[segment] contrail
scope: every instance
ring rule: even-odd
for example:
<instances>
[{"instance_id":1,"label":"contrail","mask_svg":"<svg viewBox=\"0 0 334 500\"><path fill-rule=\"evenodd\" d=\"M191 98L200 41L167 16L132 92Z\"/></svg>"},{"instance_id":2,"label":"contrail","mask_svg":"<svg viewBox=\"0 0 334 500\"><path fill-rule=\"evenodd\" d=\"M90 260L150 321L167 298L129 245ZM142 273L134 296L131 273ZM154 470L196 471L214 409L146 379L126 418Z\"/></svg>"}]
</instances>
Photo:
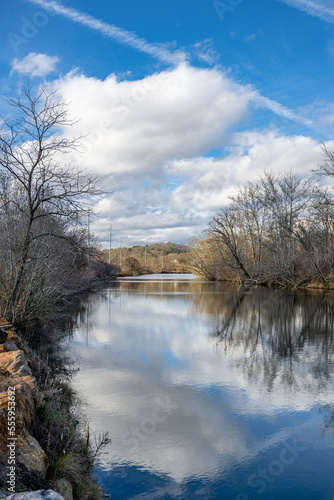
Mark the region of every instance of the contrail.
<instances>
[{"instance_id":1,"label":"contrail","mask_svg":"<svg viewBox=\"0 0 334 500\"><path fill-rule=\"evenodd\" d=\"M55 0L25 0L28 2L39 6L47 10L64 17L98 32L104 36L139 51L150 55L165 63L173 65L177 65L187 60L187 54L181 51L171 52L161 44L150 43L133 32L128 31L114 25L109 24L90 15L73 8L64 5ZM308 126L312 126L312 122L297 115L292 111L286 108L279 103L263 96L259 95L256 100L277 115ZM279 0L289 4L315 4L315 2L304 0Z\"/></svg>"},{"instance_id":2,"label":"contrail","mask_svg":"<svg viewBox=\"0 0 334 500\"><path fill-rule=\"evenodd\" d=\"M298 9L314 17L320 18L320 19L330 23L334 23L334 8L321 2L313 0L278 0L290 6Z\"/></svg>"},{"instance_id":3,"label":"contrail","mask_svg":"<svg viewBox=\"0 0 334 500\"><path fill-rule=\"evenodd\" d=\"M275 114L282 117L301 124L308 127L312 127L313 123L312 121L299 115L295 113L291 110L282 105L278 102L266 97L259 94L255 99L255 103L256 102L270 110Z\"/></svg>"},{"instance_id":4,"label":"contrail","mask_svg":"<svg viewBox=\"0 0 334 500\"><path fill-rule=\"evenodd\" d=\"M46 10L50 11L63 16L77 23L99 32L104 36L114 40L120 43L131 47L139 51L150 55L156 58L162 62L174 65L178 64L186 59L186 54L180 51L172 53L162 45L150 43L144 39L139 37L134 33L123 29L119 27L100 20L86 13L81 12L71 7L65 6L54 0L25 0L31 3L39 6Z\"/></svg>"}]
</instances>

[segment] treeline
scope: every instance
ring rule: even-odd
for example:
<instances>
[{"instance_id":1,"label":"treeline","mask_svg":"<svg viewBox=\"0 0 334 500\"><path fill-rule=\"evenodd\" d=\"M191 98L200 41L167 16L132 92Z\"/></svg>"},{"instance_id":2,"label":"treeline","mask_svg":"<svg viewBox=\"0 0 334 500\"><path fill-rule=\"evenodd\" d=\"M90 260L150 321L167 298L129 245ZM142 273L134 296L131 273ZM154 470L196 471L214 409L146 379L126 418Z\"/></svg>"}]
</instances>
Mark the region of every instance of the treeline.
<instances>
[{"instance_id":1,"label":"treeline","mask_svg":"<svg viewBox=\"0 0 334 500\"><path fill-rule=\"evenodd\" d=\"M68 298L86 288L103 275L113 276L115 270L90 258L87 237L86 223L91 204L101 193L96 180L65 160L66 155L78 146L78 141L62 133L73 123L68 119L65 104L53 94L41 89L36 93L29 89L16 98L7 100L12 114L3 117L0 134L0 314L10 321L23 322L49 320L56 315L59 307L65 305Z\"/></svg>"},{"instance_id":2,"label":"treeline","mask_svg":"<svg viewBox=\"0 0 334 500\"><path fill-rule=\"evenodd\" d=\"M334 200L332 188L320 185L319 180L323 177L334 177L334 153L323 146L324 162L315 172L306 179L294 173L276 175L268 172L255 182L249 182L231 198L231 204L218 212L212 219L203 236L192 240L192 249L190 255L191 268L198 274L214 280L227 280L267 285L288 286L305 286L309 285L331 287L334 283Z\"/></svg>"},{"instance_id":3,"label":"treeline","mask_svg":"<svg viewBox=\"0 0 334 500\"><path fill-rule=\"evenodd\" d=\"M167 242L168 243L154 244L143 246L138 245L128 248L119 248L111 250L111 263L120 267L120 273L124 276L135 276L144 274L161 273L182 273L187 272L187 254L190 250L190 246L175 243ZM108 250L103 250L102 254L104 262L109 262L110 256Z\"/></svg>"}]
</instances>

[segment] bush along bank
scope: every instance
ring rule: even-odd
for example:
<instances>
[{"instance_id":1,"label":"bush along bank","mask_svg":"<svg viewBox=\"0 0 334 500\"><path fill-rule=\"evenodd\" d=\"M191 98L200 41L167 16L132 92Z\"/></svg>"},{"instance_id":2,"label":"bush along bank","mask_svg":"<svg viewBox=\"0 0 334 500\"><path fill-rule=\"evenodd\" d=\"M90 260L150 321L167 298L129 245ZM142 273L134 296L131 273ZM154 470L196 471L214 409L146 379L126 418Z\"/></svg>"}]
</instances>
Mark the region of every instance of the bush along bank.
<instances>
[{"instance_id":1,"label":"bush along bank","mask_svg":"<svg viewBox=\"0 0 334 500\"><path fill-rule=\"evenodd\" d=\"M29 343L16 333L12 325L0 317L0 498L16 499L43 498L51 500L58 500L62 498L66 500L98 500L105 496L103 491L91 476L94 459L99 450L92 447L89 437L89 429L80 413L80 402L69 382L72 369L65 368L66 364L62 364L57 356L47 362L48 356L43 356L43 349L29 348ZM100 447L109 442L105 435L99 442ZM17 493L35 491L34 496L27 496ZM48 343L49 339L45 338L44 342Z\"/></svg>"}]
</instances>

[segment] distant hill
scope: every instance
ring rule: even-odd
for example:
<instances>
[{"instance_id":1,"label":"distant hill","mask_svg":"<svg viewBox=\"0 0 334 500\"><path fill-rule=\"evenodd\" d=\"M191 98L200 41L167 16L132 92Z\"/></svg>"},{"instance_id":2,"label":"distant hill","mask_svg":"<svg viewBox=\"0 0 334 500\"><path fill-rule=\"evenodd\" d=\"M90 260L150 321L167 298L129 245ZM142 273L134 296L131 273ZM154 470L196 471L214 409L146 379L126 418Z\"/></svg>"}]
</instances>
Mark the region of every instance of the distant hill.
<instances>
[{"instance_id":1,"label":"distant hill","mask_svg":"<svg viewBox=\"0 0 334 500\"><path fill-rule=\"evenodd\" d=\"M166 254L174 252L175 253L185 253L190 251L190 247L186 245L176 243L169 242L165 243L160 243L148 245L147 248L152 251L156 249L160 250L163 248ZM142 247L140 248L144 248L146 247Z\"/></svg>"},{"instance_id":2,"label":"distant hill","mask_svg":"<svg viewBox=\"0 0 334 500\"><path fill-rule=\"evenodd\" d=\"M128 248L119 248L111 250L111 262L116 265L121 266L121 275L135 275L155 273L166 272L179 272L181 273L188 272L188 263L187 254L190 250L189 246L177 243L168 242L166 243L159 243L142 246L138 245ZM100 252L103 260L109 263L109 250L103 250Z\"/></svg>"}]
</instances>

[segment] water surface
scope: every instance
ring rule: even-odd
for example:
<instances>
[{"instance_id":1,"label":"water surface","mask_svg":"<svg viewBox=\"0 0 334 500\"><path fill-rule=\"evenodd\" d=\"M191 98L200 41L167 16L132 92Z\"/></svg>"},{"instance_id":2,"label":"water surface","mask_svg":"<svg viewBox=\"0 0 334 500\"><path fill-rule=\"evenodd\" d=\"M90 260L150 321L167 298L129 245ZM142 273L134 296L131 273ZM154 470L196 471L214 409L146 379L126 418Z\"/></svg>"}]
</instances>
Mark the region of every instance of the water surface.
<instances>
[{"instance_id":1,"label":"water surface","mask_svg":"<svg viewBox=\"0 0 334 500\"><path fill-rule=\"evenodd\" d=\"M86 409L94 434L108 429L112 442L95 467L95 476L113 500L140 499L224 499L228 500L269 499L334 500L334 389L333 366L334 293L257 289L197 280L191 275L154 275L145 277L122 279L114 286L90 297L80 315L70 349L80 357L80 370L75 377L75 383L89 404Z\"/></svg>"}]
</instances>

